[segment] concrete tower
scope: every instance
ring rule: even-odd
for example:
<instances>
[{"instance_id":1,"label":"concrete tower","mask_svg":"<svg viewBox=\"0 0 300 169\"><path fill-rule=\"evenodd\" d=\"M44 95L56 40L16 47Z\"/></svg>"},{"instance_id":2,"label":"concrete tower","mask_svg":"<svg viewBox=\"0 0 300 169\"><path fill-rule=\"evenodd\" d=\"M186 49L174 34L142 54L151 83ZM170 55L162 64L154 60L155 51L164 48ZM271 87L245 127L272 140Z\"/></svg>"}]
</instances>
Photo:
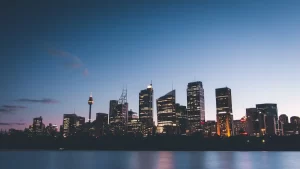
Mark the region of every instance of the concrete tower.
<instances>
[{"instance_id":1,"label":"concrete tower","mask_svg":"<svg viewBox=\"0 0 300 169\"><path fill-rule=\"evenodd\" d=\"M94 103L92 95L92 93L91 93L88 101L89 107L89 117L88 122L91 123L91 108L93 103Z\"/></svg>"}]
</instances>

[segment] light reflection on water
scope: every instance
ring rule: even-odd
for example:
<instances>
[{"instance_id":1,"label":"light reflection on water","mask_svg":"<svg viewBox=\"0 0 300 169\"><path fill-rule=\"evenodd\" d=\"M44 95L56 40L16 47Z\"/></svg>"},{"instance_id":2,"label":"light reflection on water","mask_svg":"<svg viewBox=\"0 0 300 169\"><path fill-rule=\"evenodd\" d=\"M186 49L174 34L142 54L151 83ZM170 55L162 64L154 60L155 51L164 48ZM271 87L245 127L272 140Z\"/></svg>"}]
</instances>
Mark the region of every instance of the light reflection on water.
<instances>
[{"instance_id":1,"label":"light reflection on water","mask_svg":"<svg viewBox=\"0 0 300 169\"><path fill-rule=\"evenodd\" d=\"M7 152L0 152L0 161L1 169L15 169L19 168L24 169L79 169L116 169L281 169L285 168L292 169L299 169L298 164L298 160L300 156L300 152L179 152L159 151L155 152L147 151L136 152L122 151L53 151L11 151Z\"/></svg>"}]
</instances>

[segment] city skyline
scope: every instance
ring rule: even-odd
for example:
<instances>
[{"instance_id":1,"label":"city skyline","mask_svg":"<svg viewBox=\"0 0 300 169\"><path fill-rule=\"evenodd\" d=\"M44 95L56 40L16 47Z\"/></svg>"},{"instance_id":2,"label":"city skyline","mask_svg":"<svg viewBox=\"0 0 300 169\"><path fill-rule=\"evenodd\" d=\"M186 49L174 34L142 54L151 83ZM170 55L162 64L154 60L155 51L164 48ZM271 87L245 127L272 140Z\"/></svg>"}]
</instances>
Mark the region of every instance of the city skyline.
<instances>
[{"instance_id":1,"label":"city skyline","mask_svg":"<svg viewBox=\"0 0 300 169\"><path fill-rule=\"evenodd\" d=\"M246 108L255 107L256 104L271 103L277 103L278 115L285 114L290 117L297 115L297 102L300 98L298 72L300 72L299 45L300 24L298 20L300 12L297 8L300 2L270 3L267 8L262 2L238 2L232 1L228 4L215 2L192 2L188 4L177 4L159 3L147 4L142 2L134 3L121 2L117 4L108 3L86 4L86 8L75 8L77 4L72 4L68 9L64 9L65 1L59 4L51 3L44 5L37 3L23 2L17 7L13 6L3 9L5 16L3 23L7 27L1 28L0 73L1 78L0 91L0 128L18 128L23 129L32 123L32 118L42 116L45 123L62 124L63 114L71 114L75 111L77 115L82 116L88 119L88 110L87 100L90 92L93 92L92 120L96 118L96 113L101 112L109 113L109 100L117 100L122 92L123 85L127 85L129 108L138 113L139 107L139 92L147 87L152 79L154 94L153 101L171 90L173 85L176 90L176 102L187 106L186 85L190 82L199 80L203 83L205 102L205 120L215 120L215 89L227 86L232 89L232 111L235 119L245 116ZM156 116L156 103L153 108Z\"/></svg>"}]
</instances>

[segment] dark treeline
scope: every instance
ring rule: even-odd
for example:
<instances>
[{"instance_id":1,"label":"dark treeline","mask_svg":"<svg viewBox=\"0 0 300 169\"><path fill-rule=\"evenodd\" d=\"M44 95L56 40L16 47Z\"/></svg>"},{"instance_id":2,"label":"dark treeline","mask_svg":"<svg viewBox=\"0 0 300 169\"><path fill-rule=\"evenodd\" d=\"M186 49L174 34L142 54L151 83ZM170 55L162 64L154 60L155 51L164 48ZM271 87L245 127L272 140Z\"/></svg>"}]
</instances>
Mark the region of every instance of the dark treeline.
<instances>
[{"instance_id":1,"label":"dark treeline","mask_svg":"<svg viewBox=\"0 0 300 169\"><path fill-rule=\"evenodd\" d=\"M173 151L300 151L300 136L279 137L277 136L253 137L236 136L228 138L224 138L214 137L206 138L194 136L165 136L141 137L128 137L124 136L120 137L115 136L113 137L107 137L109 136L99 138L89 137L77 137L59 138L44 136L29 137L17 136L1 136L0 141L0 149L4 150L8 150L12 149L17 150L27 149L46 150L56 150L63 148L66 150L126 150L131 151L147 150L156 151L160 150Z\"/></svg>"}]
</instances>

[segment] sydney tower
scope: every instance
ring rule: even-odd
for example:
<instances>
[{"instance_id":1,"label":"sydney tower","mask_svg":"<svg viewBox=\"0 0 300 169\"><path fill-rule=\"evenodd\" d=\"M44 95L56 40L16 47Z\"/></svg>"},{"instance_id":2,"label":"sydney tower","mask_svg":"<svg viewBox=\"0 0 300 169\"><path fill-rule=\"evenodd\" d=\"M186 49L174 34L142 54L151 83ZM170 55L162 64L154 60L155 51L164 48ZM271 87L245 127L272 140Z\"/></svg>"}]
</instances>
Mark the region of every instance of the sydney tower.
<instances>
[{"instance_id":1,"label":"sydney tower","mask_svg":"<svg viewBox=\"0 0 300 169\"><path fill-rule=\"evenodd\" d=\"M92 93L91 93L88 101L89 107L89 119L88 120L90 124L91 122L91 108L93 103L94 103L92 95Z\"/></svg>"}]
</instances>

